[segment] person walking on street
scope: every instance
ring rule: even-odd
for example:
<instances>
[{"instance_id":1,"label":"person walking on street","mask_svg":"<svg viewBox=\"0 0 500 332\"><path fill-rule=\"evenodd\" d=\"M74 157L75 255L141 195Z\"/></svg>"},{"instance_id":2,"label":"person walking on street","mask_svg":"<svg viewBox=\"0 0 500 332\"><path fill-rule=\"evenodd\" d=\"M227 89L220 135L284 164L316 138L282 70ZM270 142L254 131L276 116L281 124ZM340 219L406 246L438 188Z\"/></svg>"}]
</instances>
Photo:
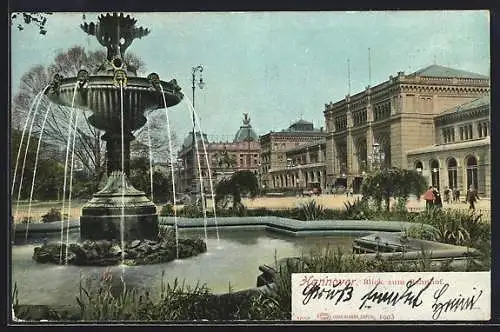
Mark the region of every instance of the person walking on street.
<instances>
[{"instance_id":1,"label":"person walking on street","mask_svg":"<svg viewBox=\"0 0 500 332\"><path fill-rule=\"evenodd\" d=\"M455 201L458 203L460 203L460 190L457 188L455 192Z\"/></svg>"},{"instance_id":2,"label":"person walking on street","mask_svg":"<svg viewBox=\"0 0 500 332\"><path fill-rule=\"evenodd\" d=\"M444 191L444 200L448 205L450 202L450 193L453 193L452 188L450 188L446 187Z\"/></svg>"},{"instance_id":3,"label":"person walking on street","mask_svg":"<svg viewBox=\"0 0 500 332\"><path fill-rule=\"evenodd\" d=\"M469 209L472 209L472 211L475 211L475 204L479 198L479 197L474 187L470 186L468 191L467 194L467 201L469 204Z\"/></svg>"},{"instance_id":4,"label":"person walking on street","mask_svg":"<svg viewBox=\"0 0 500 332\"><path fill-rule=\"evenodd\" d=\"M434 202L434 206L435 208L440 210L441 209L443 205L442 203L442 199L440 194L438 190L434 189L434 191L433 192L435 197Z\"/></svg>"},{"instance_id":5,"label":"person walking on street","mask_svg":"<svg viewBox=\"0 0 500 332\"><path fill-rule=\"evenodd\" d=\"M432 186L430 186L426 192L424 194L424 199L426 202L426 209L429 210L433 207L435 197Z\"/></svg>"}]
</instances>

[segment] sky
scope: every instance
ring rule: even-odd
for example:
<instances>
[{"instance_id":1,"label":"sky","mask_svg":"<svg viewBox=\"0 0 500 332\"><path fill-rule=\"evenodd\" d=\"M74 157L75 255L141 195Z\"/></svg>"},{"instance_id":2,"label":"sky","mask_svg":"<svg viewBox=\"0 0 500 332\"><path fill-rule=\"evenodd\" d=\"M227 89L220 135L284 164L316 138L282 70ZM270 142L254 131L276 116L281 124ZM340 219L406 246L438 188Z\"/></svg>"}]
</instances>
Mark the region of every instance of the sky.
<instances>
[{"instance_id":1,"label":"sky","mask_svg":"<svg viewBox=\"0 0 500 332\"><path fill-rule=\"evenodd\" d=\"M313 122L316 127L324 127L324 105L344 98L349 91L347 63L349 59L351 95L363 91L368 84L375 85L402 71L407 74L435 63L441 65L486 75L490 73L489 11L409 11L327 12L253 12L129 13L137 19L137 25L152 30L148 36L135 40L128 49L143 59L147 67L144 76L155 71L164 82L175 78L185 95L184 101L170 109L170 122L179 139L185 137L192 128L188 105L192 98L191 73L193 67L202 65L205 88L195 90L195 107L201 116L200 126L210 139L231 141L242 122L243 113L248 113L253 127L258 135L286 128L300 118ZM11 33L11 87L14 95L20 84L20 77L34 65L49 65L57 52L79 45L91 50L103 49L94 37L86 35L78 26L83 22L82 13L55 13L48 18L46 35L39 35L36 26L28 26L20 32L14 26ZM85 13L86 22L96 22L99 13Z\"/></svg>"}]
</instances>

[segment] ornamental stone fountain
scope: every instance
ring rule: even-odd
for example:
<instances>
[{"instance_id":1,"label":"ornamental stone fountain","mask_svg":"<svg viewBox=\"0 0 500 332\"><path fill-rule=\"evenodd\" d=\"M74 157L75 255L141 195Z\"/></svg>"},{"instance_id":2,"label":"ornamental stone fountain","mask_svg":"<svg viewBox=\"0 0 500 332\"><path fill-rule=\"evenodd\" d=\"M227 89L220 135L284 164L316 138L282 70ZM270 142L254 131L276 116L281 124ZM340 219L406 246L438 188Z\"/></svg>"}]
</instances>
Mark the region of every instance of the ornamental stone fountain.
<instances>
[{"instance_id":1,"label":"ornamental stone fountain","mask_svg":"<svg viewBox=\"0 0 500 332\"><path fill-rule=\"evenodd\" d=\"M124 236L127 241L138 239L155 239L158 233L158 218L155 205L140 191L134 188L126 178L122 188L122 177L123 171L128 177L130 170L130 143L134 138L132 131L139 129L147 122L143 112L164 107L164 99L168 107L178 104L184 97L175 79L168 82L160 81L158 74L152 73L146 78L137 76L136 69L125 60L124 54L134 39L143 37L149 34L149 30L136 26L136 20L128 15L114 13L99 16L98 23L82 24L81 27L87 34L95 36L101 45L107 48L107 58L95 73L90 74L82 68L76 77L64 78L56 73L47 95L50 100L60 105L82 108L92 111L92 115L87 120L92 126L105 132L102 138L106 143L106 155L108 179L106 185L83 207L80 222L81 240L120 239L121 220L123 216ZM122 147L122 120L124 134ZM123 107L123 120L121 116L121 107Z\"/></svg>"},{"instance_id":2,"label":"ornamental stone fountain","mask_svg":"<svg viewBox=\"0 0 500 332\"><path fill-rule=\"evenodd\" d=\"M202 239L178 239L177 232L160 231L157 212L155 204L146 197L145 193L134 188L127 178L130 171L130 143L134 138L132 131L139 129L146 124L145 111L174 106L183 99L183 94L175 79L168 82L162 81L156 73L152 73L146 77L138 77L136 69L125 60L124 54L134 39L146 36L150 30L135 26L136 19L120 14L115 13L98 16L98 23L82 24L81 28L88 34L95 36L101 45L107 47L107 57L103 64L92 74L82 68L75 77L66 78L56 74L46 94L51 101L60 105L86 109L93 113L86 120L90 125L105 132L102 138L106 143L107 181L103 189L93 195L92 199L83 206L80 221L80 243L47 243L34 249L33 259L40 263L70 264L77 265L112 265L121 263L130 264L153 264L171 261L176 258L185 258L207 251L206 244Z\"/></svg>"}]
</instances>

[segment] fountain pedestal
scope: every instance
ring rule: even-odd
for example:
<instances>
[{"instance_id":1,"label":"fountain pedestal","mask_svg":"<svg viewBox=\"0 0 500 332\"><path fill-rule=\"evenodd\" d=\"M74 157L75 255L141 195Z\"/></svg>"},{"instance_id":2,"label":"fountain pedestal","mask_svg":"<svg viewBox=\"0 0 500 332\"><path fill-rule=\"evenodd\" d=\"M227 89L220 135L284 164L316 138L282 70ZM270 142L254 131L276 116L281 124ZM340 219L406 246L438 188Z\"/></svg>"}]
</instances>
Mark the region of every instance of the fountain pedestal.
<instances>
[{"instance_id":1,"label":"fountain pedestal","mask_svg":"<svg viewBox=\"0 0 500 332\"><path fill-rule=\"evenodd\" d=\"M145 195L145 193L136 189L132 186L124 173L120 171L114 171L109 176L105 187L94 195L92 199L82 208L82 213L80 219L80 232L81 240L98 240L102 239L113 240L121 240L121 228L122 226L125 241L149 239L156 239L159 233L158 218L156 211L156 206Z\"/></svg>"}]
</instances>

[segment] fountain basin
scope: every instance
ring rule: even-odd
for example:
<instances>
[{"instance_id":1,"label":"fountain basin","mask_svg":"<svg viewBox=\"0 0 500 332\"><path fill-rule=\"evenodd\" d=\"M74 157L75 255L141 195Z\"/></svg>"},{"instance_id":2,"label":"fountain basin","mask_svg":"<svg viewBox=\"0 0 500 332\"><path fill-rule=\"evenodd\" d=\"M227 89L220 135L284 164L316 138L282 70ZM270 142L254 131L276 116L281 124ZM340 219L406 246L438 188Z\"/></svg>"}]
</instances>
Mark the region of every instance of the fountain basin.
<instances>
[{"instance_id":1,"label":"fountain basin","mask_svg":"<svg viewBox=\"0 0 500 332\"><path fill-rule=\"evenodd\" d=\"M12 246L12 283L17 283L20 304L41 305L76 305L75 297L78 296L80 280L88 278L97 284L104 273L111 273L117 282L123 277L128 288L149 289L151 295L155 295L160 288L162 272L165 272L165 282L171 283L177 278L181 283L184 279L187 285L193 286L198 282L205 284L216 294L227 293L230 284L234 291L250 289L255 287L260 265L265 264L273 265L276 259L305 254L318 246L328 245L341 248L345 251L352 251L352 240L368 232L359 232L355 234L339 234L332 236L291 237L280 234L270 233L251 226L245 228L235 229L223 228L219 229L220 239L219 241L213 228L208 230L207 252L177 261L146 265L126 266L121 265L107 266L87 266L40 264L32 261L33 249L41 244L33 243ZM179 229L180 238L204 238L204 229ZM70 242L76 242L79 238L78 232L72 231L70 235ZM57 241L60 236L56 233L46 235Z\"/></svg>"},{"instance_id":2,"label":"fountain basin","mask_svg":"<svg viewBox=\"0 0 500 332\"><path fill-rule=\"evenodd\" d=\"M87 81L75 90L75 86L80 82L77 77L63 78L50 89L46 93L50 100L58 104L71 107L72 106L94 112L88 119L89 123L96 128L106 131L116 131L120 129L121 123L120 119L121 113L121 90L114 76L89 76ZM146 111L164 107L164 100L158 85L153 85L150 78L136 77L127 77L127 82L123 89L123 105L124 123L127 132L139 129L146 123L146 118L142 115ZM175 80L169 82L159 81L154 84L161 84L167 107L175 106L182 100L183 96Z\"/></svg>"}]
</instances>

